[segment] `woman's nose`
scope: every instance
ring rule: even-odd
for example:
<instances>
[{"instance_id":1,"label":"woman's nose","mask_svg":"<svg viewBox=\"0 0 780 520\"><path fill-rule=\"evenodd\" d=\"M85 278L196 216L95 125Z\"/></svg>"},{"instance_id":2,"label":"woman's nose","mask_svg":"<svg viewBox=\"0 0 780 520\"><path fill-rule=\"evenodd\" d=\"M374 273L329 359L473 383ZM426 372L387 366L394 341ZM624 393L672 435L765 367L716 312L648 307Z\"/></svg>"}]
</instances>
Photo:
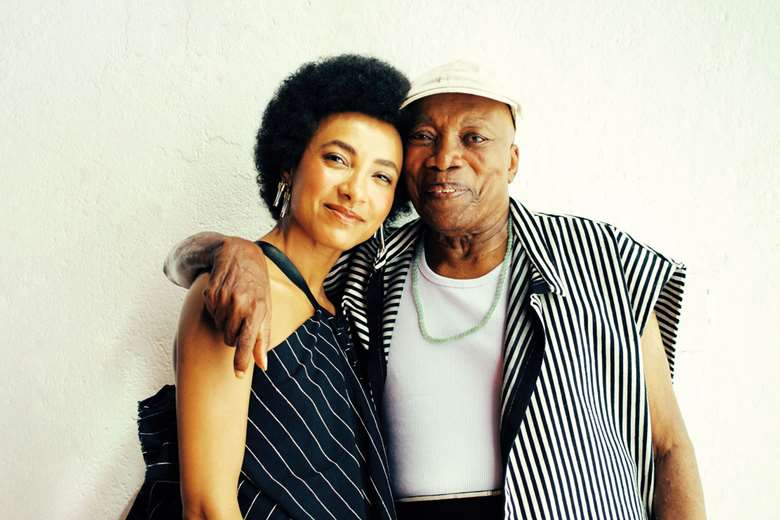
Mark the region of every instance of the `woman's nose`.
<instances>
[{"instance_id":1,"label":"woman's nose","mask_svg":"<svg viewBox=\"0 0 780 520\"><path fill-rule=\"evenodd\" d=\"M338 190L340 196L354 203L357 203L363 200L364 194L364 189L361 175L357 172L353 172L339 185Z\"/></svg>"}]
</instances>

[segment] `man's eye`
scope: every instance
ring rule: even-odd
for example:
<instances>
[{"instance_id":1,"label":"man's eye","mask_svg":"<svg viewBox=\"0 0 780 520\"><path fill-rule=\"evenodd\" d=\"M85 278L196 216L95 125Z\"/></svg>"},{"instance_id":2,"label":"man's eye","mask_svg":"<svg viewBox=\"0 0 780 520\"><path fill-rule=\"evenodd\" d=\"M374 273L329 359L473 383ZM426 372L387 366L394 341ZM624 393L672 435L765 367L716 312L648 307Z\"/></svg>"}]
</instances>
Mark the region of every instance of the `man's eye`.
<instances>
[{"instance_id":1,"label":"man's eye","mask_svg":"<svg viewBox=\"0 0 780 520\"><path fill-rule=\"evenodd\" d=\"M465 141L470 144L480 144L487 141L487 140L488 139L481 135L477 134L467 134L464 138Z\"/></svg>"},{"instance_id":2,"label":"man's eye","mask_svg":"<svg viewBox=\"0 0 780 520\"><path fill-rule=\"evenodd\" d=\"M338 154L333 153L329 153L324 156L325 160L339 163L346 166L347 164L346 160L341 156Z\"/></svg>"},{"instance_id":3,"label":"man's eye","mask_svg":"<svg viewBox=\"0 0 780 520\"><path fill-rule=\"evenodd\" d=\"M415 141L424 141L426 142L432 140L433 138L430 133L424 132L413 132L409 137L410 140Z\"/></svg>"}]
</instances>

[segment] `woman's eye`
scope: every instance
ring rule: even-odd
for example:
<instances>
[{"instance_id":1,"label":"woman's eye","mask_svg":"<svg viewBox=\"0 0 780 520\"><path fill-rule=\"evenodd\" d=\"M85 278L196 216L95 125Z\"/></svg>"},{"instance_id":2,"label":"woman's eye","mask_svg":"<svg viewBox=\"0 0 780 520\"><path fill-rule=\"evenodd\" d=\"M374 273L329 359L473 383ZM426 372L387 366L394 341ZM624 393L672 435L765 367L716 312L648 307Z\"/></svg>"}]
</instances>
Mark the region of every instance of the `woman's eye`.
<instances>
[{"instance_id":1,"label":"woman's eye","mask_svg":"<svg viewBox=\"0 0 780 520\"><path fill-rule=\"evenodd\" d=\"M392 179L389 175L382 173L376 173L374 177L378 179L382 182L389 185L392 184Z\"/></svg>"},{"instance_id":2,"label":"woman's eye","mask_svg":"<svg viewBox=\"0 0 780 520\"><path fill-rule=\"evenodd\" d=\"M347 164L346 160L341 156L337 154L331 153L324 155L325 160L339 163L346 166Z\"/></svg>"}]
</instances>

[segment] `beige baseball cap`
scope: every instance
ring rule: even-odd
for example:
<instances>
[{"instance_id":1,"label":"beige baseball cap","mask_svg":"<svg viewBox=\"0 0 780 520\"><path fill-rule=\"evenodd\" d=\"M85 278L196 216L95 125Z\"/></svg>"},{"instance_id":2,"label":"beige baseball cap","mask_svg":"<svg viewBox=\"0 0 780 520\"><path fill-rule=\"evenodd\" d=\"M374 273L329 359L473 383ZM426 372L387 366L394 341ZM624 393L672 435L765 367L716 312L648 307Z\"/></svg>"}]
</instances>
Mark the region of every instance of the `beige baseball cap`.
<instances>
[{"instance_id":1,"label":"beige baseball cap","mask_svg":"<svg viewBox=\"0 0 780 520\"><path fill-rule=\"evenodd\" d=\"M465 61L459 60L435 68L417 78L412 82L410 90L400 108L403 109L419 99L438 94L453 93L469 94L495 100L507 104L510 109L514 126L521 112L519 103L508 94L509 88L501 81L496 73L487 67Z\"/></svg>"}]
</instances>

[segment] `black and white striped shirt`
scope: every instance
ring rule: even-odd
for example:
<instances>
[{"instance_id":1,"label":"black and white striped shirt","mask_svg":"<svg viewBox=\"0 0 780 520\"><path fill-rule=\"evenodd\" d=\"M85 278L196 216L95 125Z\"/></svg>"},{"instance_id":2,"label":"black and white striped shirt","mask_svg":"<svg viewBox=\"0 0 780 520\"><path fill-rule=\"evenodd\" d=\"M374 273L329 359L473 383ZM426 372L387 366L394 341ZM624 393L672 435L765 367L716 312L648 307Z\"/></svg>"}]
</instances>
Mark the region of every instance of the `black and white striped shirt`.
<instances>
[{"instance_id":1,"label":"black and white striped shirt","mask_svg":"<svg viewBox=\"0 0 780 520\"><path fill-rule=\"evenodd\" d=\"M505 333L500 438L505 467L505 518L577 519L582 518L642 519L650 517L653 505L654 467L651 424L640 350L640 336L652 310L656 311L670 368L674 369L675 344L685 277L685 266L638 242L612 225L579 217L532 213L516 200L510 198L510 221L517 239L513 247ZM333 293L343 293L342 308L352 324L354 338L365 355L369 384L375 395L381 394L386 362L403 287L423 226L416 220L395 231L387 240L385 254L377 259L377 242L368 242L340 259L326 284Z\"/></svg>"}]
</instances>

